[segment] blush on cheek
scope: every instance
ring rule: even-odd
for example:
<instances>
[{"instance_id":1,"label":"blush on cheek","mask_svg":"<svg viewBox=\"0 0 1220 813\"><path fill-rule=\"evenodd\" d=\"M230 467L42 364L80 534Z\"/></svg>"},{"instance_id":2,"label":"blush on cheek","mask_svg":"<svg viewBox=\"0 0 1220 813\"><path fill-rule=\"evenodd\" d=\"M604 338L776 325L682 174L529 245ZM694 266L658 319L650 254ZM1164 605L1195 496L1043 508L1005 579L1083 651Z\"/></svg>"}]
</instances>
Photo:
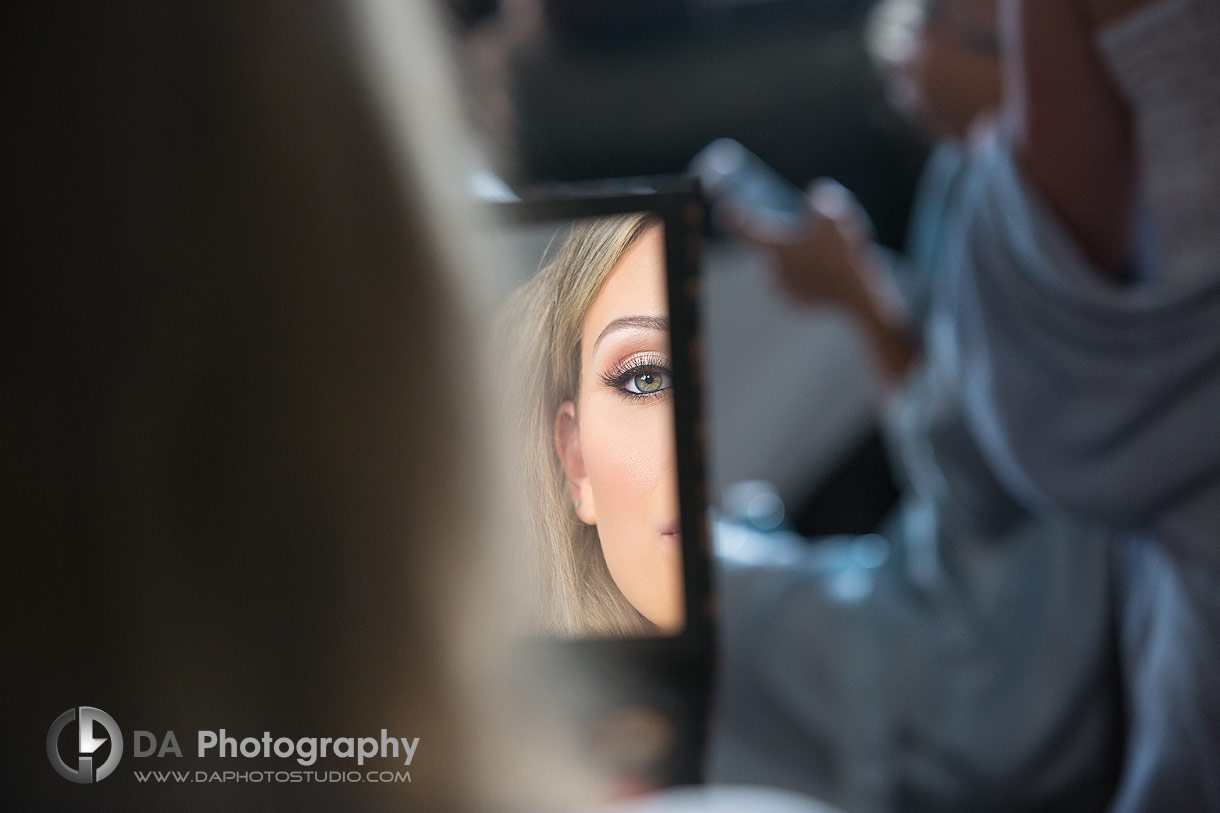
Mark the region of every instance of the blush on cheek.
<instances>
[{"instance_id":1,"label":"blush on cheek","mask_svg":"<svg viewBox=\"0 0 1220 813\"><path fill-rule=\"evenodd\" d=\"M638 516L646 510L648 499L657 488L675 475L675 453L672 426L672 410L659 403L656 408L646 410L623 410L629 414L598 422L592 433L584 431L588 424L582 424L582 442L586 468L600 512L615 508L630 511Z\"/></svg>"}]
</instances>

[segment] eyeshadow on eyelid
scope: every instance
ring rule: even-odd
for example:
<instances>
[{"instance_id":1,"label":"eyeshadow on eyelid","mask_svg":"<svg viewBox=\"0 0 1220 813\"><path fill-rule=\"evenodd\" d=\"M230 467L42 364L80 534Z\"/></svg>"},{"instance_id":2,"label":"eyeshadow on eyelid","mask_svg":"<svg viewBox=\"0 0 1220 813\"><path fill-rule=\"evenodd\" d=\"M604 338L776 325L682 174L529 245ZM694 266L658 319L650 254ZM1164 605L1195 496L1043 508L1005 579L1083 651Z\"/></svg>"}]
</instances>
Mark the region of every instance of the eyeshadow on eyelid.
<instances>
[{"instance_id":1,"label":"eyeshadow on eyelid","mask_svg":"<svg viewBox=\"0 0 1220 813\"><path fill-rule=\"evenodd\" d=\"M628 352L619 354L608 361L606 366L619 366L633 362L669 365L670 361L669 353L665 350L646 348L641 348Z\"/></svg>"},{"instance_id":2,"label":"eyeshadow on eyelid","mask_svg":"<svg viewBox=\"0 0 1220 813\"><path fill-rule=\"evenodd\" d=\"M670 353L670 342L642 341L637 341L619 345L609 342L599 348L590 360L596 366L614 366L639 355L663 356L668 360Z\"/></svg>"}]
</instances>

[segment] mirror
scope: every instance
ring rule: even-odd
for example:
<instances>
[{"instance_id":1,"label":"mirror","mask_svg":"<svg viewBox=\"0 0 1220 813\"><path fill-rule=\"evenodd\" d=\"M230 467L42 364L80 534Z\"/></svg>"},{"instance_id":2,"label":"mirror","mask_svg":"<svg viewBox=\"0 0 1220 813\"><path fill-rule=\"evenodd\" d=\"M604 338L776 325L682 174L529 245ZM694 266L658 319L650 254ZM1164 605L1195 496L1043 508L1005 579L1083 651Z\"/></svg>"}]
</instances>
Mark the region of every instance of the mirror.
<instances>
[{"instance_id":1,"label":"mirror","mask_svg":"<svg viewBox=\"0 0 1220 813\"><path fill-rule=\"evenodd\" d=\"M503 225L498 256L511 259L512 289L502 307L498 332L508 383L514 455L521 476L518 499L537 599L530 625L544 634L564 638L668 637L681 633L685 626L682 529L674 416L674 369L670 328L665 222L657 213L643 211L534 223Z\"/></svg>"},{"instance_id":2,"label":"mirror","mask_svg":"<svg viewBox=\"0 0 1220 813\"><path fill-rule=\"evenodd\" d=\"M577 733L570 747L584 749L589 762L634 788L700 782L714 654L714 626L705 502L698 321L698 262L704 211L696 186L682 178L581 183L495 206L489 240L499 303L493 367L502 379L504 440L511 445L517 521L504 535L505 567L522 566L523 639L513 672L529 715L554 727L557 742Z\"/></svg>"}]
</instances>

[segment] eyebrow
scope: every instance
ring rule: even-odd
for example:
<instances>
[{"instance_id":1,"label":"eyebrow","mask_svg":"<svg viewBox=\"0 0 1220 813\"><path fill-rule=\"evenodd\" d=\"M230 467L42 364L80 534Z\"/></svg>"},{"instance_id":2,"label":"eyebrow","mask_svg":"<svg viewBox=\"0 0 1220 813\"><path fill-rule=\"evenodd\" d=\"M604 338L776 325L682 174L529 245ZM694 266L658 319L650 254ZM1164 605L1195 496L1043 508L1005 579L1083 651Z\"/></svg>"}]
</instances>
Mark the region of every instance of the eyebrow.
<instances>
[{"instance_id":1,"label":"eyebrow","mask_svg":"<svg viewBox=\"0 0 1220 813\"><path fill-rule=\"evenodd\" d=\"M609 323L601 332L595 341L591 351L596 352L598 346L607 335L617 331L636 328L669 332L669 319L665 316L652 316L636 315L617 318Z\"/></svg>"}]
</instances>

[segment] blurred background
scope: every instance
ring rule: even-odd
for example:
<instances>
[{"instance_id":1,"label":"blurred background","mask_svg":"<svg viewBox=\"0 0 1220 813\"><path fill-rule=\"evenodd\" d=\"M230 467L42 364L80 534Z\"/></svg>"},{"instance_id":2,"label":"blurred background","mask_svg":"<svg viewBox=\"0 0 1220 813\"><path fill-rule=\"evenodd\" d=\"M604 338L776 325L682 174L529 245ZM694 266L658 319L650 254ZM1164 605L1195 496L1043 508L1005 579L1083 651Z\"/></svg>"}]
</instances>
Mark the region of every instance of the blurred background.
<instances>
[{"instance_id":1,"label":"blurred background","mask_svg":"<svg viewBox=\"0 0 1220 813\"><path fill-rule=\"evenodd\" d=\"M873 220L879 244L901 251L916 179L929 150L925 138L891 106L865 43L873 0L445 0L458 34L472 109L490 170L515 188L593 179L683 172L696 154L716 138L735 138L798 188L825 175L853 191ZM788 508L789 521L806 535L871 531L896 496L876 426L877 383L861 338L839 311L796 305L771 284L762 254L742 243L710 238L703 261L711 474L714 499L735 481L759 479L774 483Z\"/></svg>"}]
</instances>

